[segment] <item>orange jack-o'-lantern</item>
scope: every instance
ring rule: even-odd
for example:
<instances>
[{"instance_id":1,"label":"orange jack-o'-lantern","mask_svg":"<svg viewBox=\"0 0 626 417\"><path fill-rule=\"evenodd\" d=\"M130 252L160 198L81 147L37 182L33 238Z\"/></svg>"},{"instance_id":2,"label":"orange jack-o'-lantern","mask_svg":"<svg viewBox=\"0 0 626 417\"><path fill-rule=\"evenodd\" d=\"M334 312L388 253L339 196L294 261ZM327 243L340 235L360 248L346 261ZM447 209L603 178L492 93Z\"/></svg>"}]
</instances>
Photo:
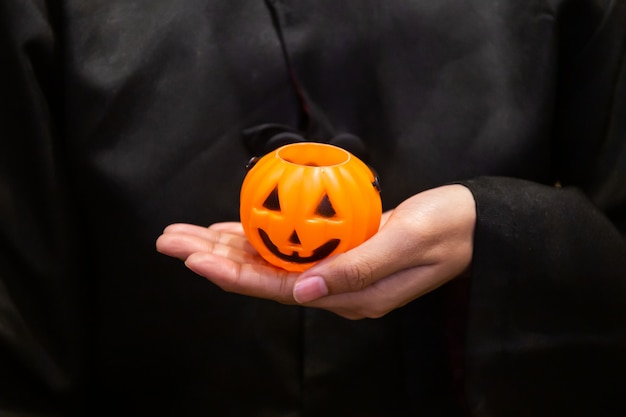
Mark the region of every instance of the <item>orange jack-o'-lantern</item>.
<instances>
[{"instance_id":1,"label":"orange jack-o'-lantern","mask_svg":"<svg viewBox=\"0 0 626 417\"><path fill-rule=\"evenodd\" d=\"M290 271L302 271L328 256L346 251L365 241L378 230L382 209L378 179L367 165L346 150L332 145L309 142L286 145L260 158L249 170L241 187L240 215L243 228L250 242L264 259L274 265Z\"/></svg>"}]
</instances>

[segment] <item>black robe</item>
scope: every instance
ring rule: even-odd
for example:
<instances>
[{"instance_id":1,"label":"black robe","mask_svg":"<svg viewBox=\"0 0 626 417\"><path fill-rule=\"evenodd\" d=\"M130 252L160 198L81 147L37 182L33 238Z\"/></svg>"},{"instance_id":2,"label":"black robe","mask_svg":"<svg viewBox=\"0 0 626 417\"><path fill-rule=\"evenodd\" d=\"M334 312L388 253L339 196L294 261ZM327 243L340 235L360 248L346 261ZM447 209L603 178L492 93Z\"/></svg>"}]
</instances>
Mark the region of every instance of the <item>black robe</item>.
<instances>
[{"instance_id":1,"label":"black robe","mask_svg":"<svg viewBox=\"0 0 626 417\"><path fill-rule=\"evenodd\" d=\"M626 2L622 0L267 0L1 0L0 9L0 416L463 416L626 416L626 44ZM465 276L377 320L348 321L330 313L229 294L187 271L180 262L157 253L153 244L165 226L176 221L203 224L238 219L239 189L249 157L277 137L265 124L282 125L307 139L327 141L349 132L381 178L385 210L423 190L456 181L467 185L476 197L478 214L472 270Z\"/></svg>"}]
</instances>

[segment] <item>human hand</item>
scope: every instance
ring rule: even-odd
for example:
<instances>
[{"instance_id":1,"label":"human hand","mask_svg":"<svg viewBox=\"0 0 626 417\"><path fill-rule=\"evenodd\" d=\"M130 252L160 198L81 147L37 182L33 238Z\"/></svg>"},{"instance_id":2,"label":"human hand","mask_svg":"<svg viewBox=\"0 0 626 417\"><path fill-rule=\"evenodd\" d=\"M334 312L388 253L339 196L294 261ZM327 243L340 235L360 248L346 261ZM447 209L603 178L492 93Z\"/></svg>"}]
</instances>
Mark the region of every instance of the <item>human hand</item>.
<instances>
[{"instance_id":1,"label":"human hand","mask_svg":"<svg viewBox=\"0 0 626 417\"><path fill-rule=\"evenodd\" d=\"M157 241L157 251L184 260L187 267L227 291L276 301L286 304L298 304L325 309L350 319L376 318L404 305L453 279L469 267L472 258L474 229L476 217L475 203L471 192L463 185L447 185L420 193L406 200L391 211L384 213L378 233L358 247L320 262L302 273L290 272L274 267L261 258L247 240L240 223L231 222L214 224L208 228L185 224L175 224L167 227Z\"/></svg>"}]
</instances>

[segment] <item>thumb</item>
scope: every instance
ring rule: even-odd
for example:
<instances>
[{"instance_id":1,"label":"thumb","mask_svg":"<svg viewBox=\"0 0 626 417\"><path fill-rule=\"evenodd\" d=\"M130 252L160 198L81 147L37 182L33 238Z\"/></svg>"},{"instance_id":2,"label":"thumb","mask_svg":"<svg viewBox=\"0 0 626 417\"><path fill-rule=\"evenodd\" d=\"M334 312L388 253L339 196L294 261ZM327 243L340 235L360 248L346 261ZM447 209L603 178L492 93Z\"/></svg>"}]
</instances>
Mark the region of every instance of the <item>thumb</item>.
<instances>
[{"instance_id":1,"label":"thumb","mask_svg":"<svg viewBox=\"0 0 626 417\"><path fill-rule=\"evenodd\" d=\"M362 244L348 251L325 260L315 265L300 275L294 285L293 296L296 302L301 303L309 302L328 295L359 291L369 286L375 282L398 271L409 267L416 263L417 250L411 247L411 242L415 243L414 239L408 238L406 228L400 230L391 220L371 238Z\"/></svg>"}]
</instances>

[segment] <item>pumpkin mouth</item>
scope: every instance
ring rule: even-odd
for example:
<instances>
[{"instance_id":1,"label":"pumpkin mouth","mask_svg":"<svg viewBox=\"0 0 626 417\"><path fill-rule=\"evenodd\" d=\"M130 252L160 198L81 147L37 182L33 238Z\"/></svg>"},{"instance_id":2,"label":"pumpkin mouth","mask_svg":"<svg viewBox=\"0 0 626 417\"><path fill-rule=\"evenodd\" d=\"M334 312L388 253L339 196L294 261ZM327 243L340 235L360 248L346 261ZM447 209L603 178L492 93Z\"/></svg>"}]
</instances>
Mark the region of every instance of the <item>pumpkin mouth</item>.
<instances>
[{"instance_id":1,"label":"pumpkin mouth","mask_svg":"<svg viewBox=\"0 0 626 417\"><path fill-rule=\"evenodd\" d=\"M258 228L259 235L267 248L271 253L280 259L289 262L303 264L317 262L327 257L336 249L340 242L340 239L331 239L317 248L313 250L312 255L304 257L300 256L299 252L294 251L290 255L282 253L278 248L271 240L267 233L263 229Z\"/></svg>"}]
</instances>

